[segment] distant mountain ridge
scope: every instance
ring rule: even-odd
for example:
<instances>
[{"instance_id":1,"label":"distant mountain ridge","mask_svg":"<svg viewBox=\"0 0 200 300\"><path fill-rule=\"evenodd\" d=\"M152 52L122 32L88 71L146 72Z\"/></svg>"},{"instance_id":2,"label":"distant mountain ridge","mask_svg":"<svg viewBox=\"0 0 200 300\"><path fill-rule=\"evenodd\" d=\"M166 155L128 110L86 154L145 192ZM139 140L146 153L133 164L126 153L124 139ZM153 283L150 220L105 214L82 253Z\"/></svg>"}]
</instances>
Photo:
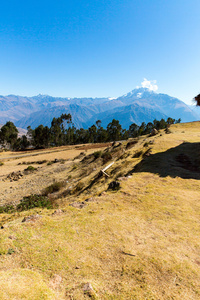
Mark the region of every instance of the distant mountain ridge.
<instances>
[{"instance_id":1,"label":"distant mountain ridge","mask_svg":"<svg viewBox=\"0 0 200 300\"><path fill-rule=\"evenodd\" d=\"M147 123L156 119L166 118L171 117L176 119L181 118L182 122L187 122L199 120L200 116L199 111L193 109L182 101L178 99L165 94L156 93L146 88L136 88L130 92L117 98L68 98L54 97L46 95L40 95L32 97L25 97L12 95L4 96L0 96L0 123L4 124L8 121L12 121L18 127L26 129L29 124L33 129L39 125L50 126L53 117L58 117L63 113L70 113L72 116L72 121L77 128L86 128L92 125L99 119L102 121L102 126L106 127L108 123L112 121L113 118L118 119L123 128L128 128L132 122L139 125L143 122Z\"/></svg>"}]
</instances>

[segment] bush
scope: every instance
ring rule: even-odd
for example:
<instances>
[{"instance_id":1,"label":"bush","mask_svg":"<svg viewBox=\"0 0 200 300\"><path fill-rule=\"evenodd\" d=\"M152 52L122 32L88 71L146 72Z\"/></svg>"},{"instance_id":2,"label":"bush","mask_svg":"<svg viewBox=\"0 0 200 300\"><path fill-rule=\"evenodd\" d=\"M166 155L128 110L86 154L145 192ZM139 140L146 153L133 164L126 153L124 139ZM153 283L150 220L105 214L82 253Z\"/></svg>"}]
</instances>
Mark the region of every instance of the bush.
<instances>
[{"instance_id":1,"label":"bush","mask_svg":"<svg viewBox=\"0 0 200 300\"><path fill-rule=\"evenodd\" d=\"M46 196L49 194L51 194L55 192L58 192L61 188L65 186L65 183L63 182L56 182L54 183L49 186L45 188L42 194Z\"/></svg>"},{"instance_id":2,"label":"bush","mask_svg":"<svg viewBox=\"0 0 200 300\"><path fill-rule=\"evenodd\" d=\"M133 158L139 158L143 153L143 151L137 151L133 156Z\"/></svg>"},{"instance_id":3,"label":"bush","mask_svg":"<svg viewBox=\"0 0 200 300\"><path fill-rule=\"evenodd\" d=\"M45 207L49 209L52 208L52 204L49 198L45 197L46 196L34 194L23 198L20 202L16 207L16 210L19 211L23 211L31 209L37 207L43 208Z\"/></svg>"},{"instance_id":4,"label":"bush","mask_svg":"<svg viewBox=\"0 0 200 300\"><path fill-rule=\"evenodd\" d=\"M103 164L107 163L108 161L112 159L112 154L111 156L110 152L104 152L101 157L103 158Z\"/></svg>"},{"instance_id":5,"label":"bush","mask_svg":"<svg viewBox=\"0 0 200 300\"><path fill-rule=\"evenodd\" d=\"M28 166L25 170L26 171L31 171L31 172L36 170L37 169L32 166Z\"/></svg>"},{"instance_id":6,"label":"bush","mask_svg":"<svg viewBox=\"0 0 200 300\"><path fill-rule=\"evenodd\" d=\"M23 197L23 198L17 206L15 208L14 206L9 204L4 206L0 206L0 213L13 213L17 211L19 212L31 209L36 207L45 208L43 207L49 208L47 209L53 208L53 204L48 197L46 197L41 195L33 194L35 195L30 195L26 197Z\"/></svg>"},{"instance_id":7,"label":"bush","mask_svg":"<svg viewBox=\"0 0 200 300\"><path fill-rule=\"evenodd\" d=\"M97 151L93 153L94 158L96 159L102 156L102 151Z\"/></svg>"},{"instance_id":8,"label":"bush","mask_svg":"<svg viewBox=\"0 0 200 300\"><path fill-rule=\"evenodd\" d=\"M0 161L0 166L4 165L4 163Z\"/></svg>"},{"instance_id":9,"label":"bush","mask_svg":"<svg viewBox=\"0 0 200 300\"><path fill-rule=\"evenodd\" d=\"M9 205L1 206L0 207L0 213L10 213L14 212L15 209L13 205L7 204Z\"/></svg>"}]
</instances>

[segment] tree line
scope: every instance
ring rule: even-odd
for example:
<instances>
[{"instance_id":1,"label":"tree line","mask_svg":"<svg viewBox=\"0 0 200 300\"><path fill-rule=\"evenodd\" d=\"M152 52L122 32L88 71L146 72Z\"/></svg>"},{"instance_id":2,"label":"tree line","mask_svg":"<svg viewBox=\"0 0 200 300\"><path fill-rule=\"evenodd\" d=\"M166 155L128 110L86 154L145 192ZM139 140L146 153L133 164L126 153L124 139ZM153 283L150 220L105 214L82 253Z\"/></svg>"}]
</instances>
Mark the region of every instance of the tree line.
<instances>
[{"instance_id":1,"label":"tree line","mask_svg":"<svg viewBox=\"0 0 200 300\"><path fill-rule=\"evenodd\" d=\"M31 146L36 149L41 148L46 148L56 146L80 144L91 143L98 143L122 140L125 140L129 138L134 138L143 135L149 134L154 129L158 130L168 128L171 124L180 123L181 119L176 120L172 118L168 118L167 120L161 119L160 121L156 120L147 123L143 122L140 126L134 123L130 125L128 130L122 128L118 120L113 119L107 126L106 128L103 128L100 120L96 121L96 123L87 129L82 128L78 129L73 124L71 114L62 114L61 116L52 120L51 127L40 125L33 130L29 125L27 128L27 135L23 135L22 137L18 137L18 131L15 125L10 121L0 128L0 142L3 147L9 146L10 149L15 150L24 150Z\"/></svg>"}]
</instances>

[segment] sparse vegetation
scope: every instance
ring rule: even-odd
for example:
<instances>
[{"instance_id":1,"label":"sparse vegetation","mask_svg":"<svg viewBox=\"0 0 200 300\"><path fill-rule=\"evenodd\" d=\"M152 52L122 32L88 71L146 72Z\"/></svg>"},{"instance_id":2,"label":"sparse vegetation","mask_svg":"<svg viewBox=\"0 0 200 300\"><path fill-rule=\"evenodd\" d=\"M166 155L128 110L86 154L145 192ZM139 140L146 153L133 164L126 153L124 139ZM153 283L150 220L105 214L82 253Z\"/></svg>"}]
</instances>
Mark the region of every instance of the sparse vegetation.
<instances>
[{"instance_id":1,"label":"sparse vegetation","mask_svg":"<svg viewBox=\"0 0 200 300\"><path fill-rule=\"evenodd\" d=\"M23 181L11 182L3 177L4 172L23 170L23 166L18 165L19 160L15 159L6 162L1 168L1 201L5 204L4 208L0 207L0 222L2 226L0 244L0 285L3 292L0 296L4 299L42 299L43 295L48 299L69 299L82 300L90 296L83 288L86 283L91 283L96 299L191 299L198 300L200 293L199 249L200 239L199 221L200 207L199 199L200 181L200 171L197 166L200 159L199 123L173 124L170 129L174 134L163 134L164 130L153 138L148 135L138 138L138 142L133 147L126 149L127 142L117 143L103 148L89 148L87 156L76 161L76 168L72 169L74 163L73 158L78 156L81 150L73 147L57 155L57 159L71 157L64 167L60 162L51 166L42 165L37 171L23 177ZM104 165L102 156L95 160L93 153L100 149L103 153L109 153L115 163L106 171L109 176L97 176ZM66 179L65 184L57 193L45 196L38 190L51 185L53 181L60 182ZM16 200L19 193L23 194L28 190L35 190L30 197L25 197L23 207L19 201L7 207L4 199ZM42 217L31 222L22 222L23 218L38 214ZM108 189L110 183L116 180L120 185L120 189ZM55 276L61 277L59 286L55 287ZM55 207L55 198L60 208L47 210L45 208ZM55 153L45 157L45 159L53 160ZM38 161L44 157L41 150ZM5 152L5 157L11 155ZM78 205L68 205L74 202ZM33 157L26 160L33 161Z\"/></svg>"},{"instance_id":2,"label":"sparse vegetation","mask_svg":"<svg viewBox=\"0 0 200 300\"><path fill-rule=\"evenodd\" d=\"M102 156L102 151L97 151L93 153L94 158L96 159Z\"/></svg>"},{"instance_id":3,"label":"sparse vegetation","mask_svg":"<svg viewBox=\"0 0 200 300\"><path fill-rule=\"evenodd\" d=\"M30 165L31 166L28 166L25 170L25 171L29 171L32 172L36 170L36 168Z\"/></svg>"},{"instance_id":4,"label":"sparse vegetation","mask_svg":"<svg viewBox=\"0 0 200 300\"><path fill-rule=\"evenodd\" d=\"M49 208L47 209L53 208L52 205L52 204L49 199L49 198L42 195L39 195L35 194L23 198L20 202L16 207L16 211L22 211L29 210L36 207L43 208Z\"/></svg>"},{"instance_id":5,"label":"sparse vegetation","mask_svg":"<svg viewBox=\"0 0 200 300\"><path fill-rule=\"evenodd\" d=\"M44 189L43 194L43 195L48 196L46 195L51 194L57 192L62 188L66 186L66 183L62 181L63 182L55 182L49 186Z\"/></svg>"},{"instance_id":6,"label":"sparse vegetation","mask_svg":"<svg viewBox=\"0 0 200 300\"><path fill-rule=\"evenodd\" d=\"M101 157L102 157L103 161L103 164L107 163L108 161L112 159L112 156L110 152L107 151L103 153Z\"/></svg>"}]
</instances>

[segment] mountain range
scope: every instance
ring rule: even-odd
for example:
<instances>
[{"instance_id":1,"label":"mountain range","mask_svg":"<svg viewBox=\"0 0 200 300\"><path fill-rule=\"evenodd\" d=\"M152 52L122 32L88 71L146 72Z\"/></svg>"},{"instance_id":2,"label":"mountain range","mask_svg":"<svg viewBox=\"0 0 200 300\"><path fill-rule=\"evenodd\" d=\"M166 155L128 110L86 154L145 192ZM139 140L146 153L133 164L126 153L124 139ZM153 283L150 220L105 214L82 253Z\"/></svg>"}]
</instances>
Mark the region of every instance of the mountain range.
<instances>
[{"instance_id":1,"label":"mountain range","mask_svg":"<svg viewBox=\"0 0 200 300\"><path fill-rule=\"evenodd\" d=\"M125 95L115 98L66 98L54 97L46 95L40 95L32 97L25 97L12 95L4 96L0 96L0 123L4 125L7 121L11 121L18 127L26 129L30 125L33 129L39 125L50 126L53 117L58 117L63 113L70 113L72 116L72 120L76 128L87 128L92 125L98 120L102 120L102 126L106 127L108 123L114 119L118 119L123 128L128 128L132 122L139 125L143 122L147 123L156 119L160 120L162 118L166 119L170 117L177 119L181 118L181 122L186 122L195 121L200 119L200 111L191 106L186 105L183 101L165 94L156 93L146 88L137 88Z\"/></svg>"}]
</instances>

